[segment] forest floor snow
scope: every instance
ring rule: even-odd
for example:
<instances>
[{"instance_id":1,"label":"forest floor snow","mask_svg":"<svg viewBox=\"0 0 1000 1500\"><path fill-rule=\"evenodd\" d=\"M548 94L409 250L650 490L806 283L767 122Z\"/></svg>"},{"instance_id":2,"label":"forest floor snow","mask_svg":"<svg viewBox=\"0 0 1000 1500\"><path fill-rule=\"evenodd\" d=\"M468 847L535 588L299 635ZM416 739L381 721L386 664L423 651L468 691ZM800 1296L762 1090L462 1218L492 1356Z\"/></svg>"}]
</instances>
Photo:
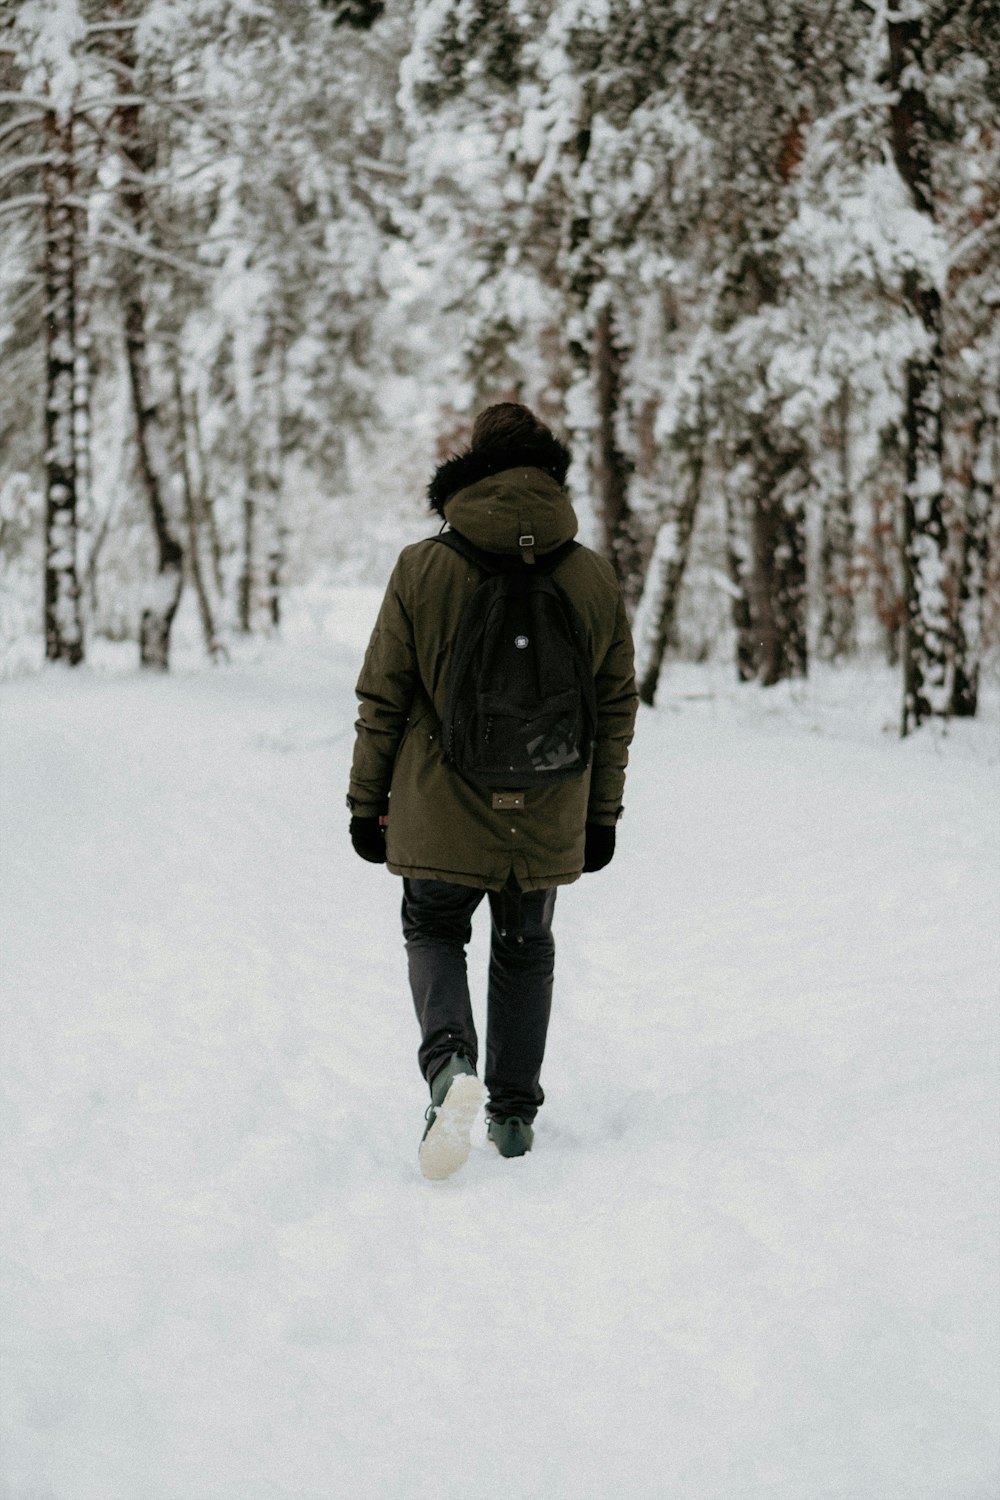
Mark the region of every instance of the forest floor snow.
<instances>
[{"instance_id":1,"label":"forest floor snow","mask_svg":"<svg viewBox=\"0 0 1000 1500\"><path fill-rule=\"evenodd\" d=\"M534 1152L515 1162L498 1158L478 1121L468 1166L444 1184L422 1180L415 1160L425 1101L398 926L400 882L350 853L344 801L357 670L376 599L362 591L233 665L152 679L116 665L25 677L4 687L2 819L4 1048L0 1494L7 1500L449 1500L495 1495L530 1500L995 1500L998 1490L997 1012L1000 855L995 721L895 739L896 683L877 673L828 673L796 690L735 689L717 668L671 668L657 710L641 712L615 863L558 894L556 995ZM482 907L469 960L481 1018L487 934Z\"/></svg>"}]
</instances>

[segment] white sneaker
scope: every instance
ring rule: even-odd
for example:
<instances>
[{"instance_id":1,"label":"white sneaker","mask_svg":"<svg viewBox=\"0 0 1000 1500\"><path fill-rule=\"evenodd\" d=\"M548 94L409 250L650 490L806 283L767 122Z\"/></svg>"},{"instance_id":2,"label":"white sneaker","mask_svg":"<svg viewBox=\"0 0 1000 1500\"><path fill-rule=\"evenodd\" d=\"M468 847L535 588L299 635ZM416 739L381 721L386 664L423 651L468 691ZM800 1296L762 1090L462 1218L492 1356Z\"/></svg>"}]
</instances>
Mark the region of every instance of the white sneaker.
<instances>
[{"instance_id":1,"label":"white sneaker","mask_svg":"<svg viewBox=\"0 0 1000 1500\"><path fill-rule=\"evenodd\" d=\"M460 1074L453 1079L440 1105L431 1107L429 1111L430 1121L419 1149L419 1164L424 1177L433 1180L442 1180L456 1172L467 1160L471 1150L470 1135L473 1122L484 1101L486 1089L475 1074Z\"/></svg>"}]
</instances>

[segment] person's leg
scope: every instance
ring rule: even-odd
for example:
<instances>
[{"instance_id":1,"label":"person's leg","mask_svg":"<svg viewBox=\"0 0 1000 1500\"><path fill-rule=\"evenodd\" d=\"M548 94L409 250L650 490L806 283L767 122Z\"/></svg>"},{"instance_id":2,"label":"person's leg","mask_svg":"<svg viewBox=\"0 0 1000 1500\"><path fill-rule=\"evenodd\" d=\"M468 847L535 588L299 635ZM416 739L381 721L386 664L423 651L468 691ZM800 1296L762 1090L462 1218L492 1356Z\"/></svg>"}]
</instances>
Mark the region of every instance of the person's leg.
<instances>
[{"instance_id":1,"label":"person's leg","mask_svg":"<svg viewBox=\"0 0 1000 1500\"><path fill-rule=\"evenodd\" d=\"M404 879L402 918L410 984L421 1036L418 1058L423 1076L429 1081L456 1052L466 1056L475 1068L478 1056L478 1045L468 987L465 948L471 936L471 917L485 893L480 889L432 880Z\"/></svg>"},{"instance_id":2,"label":"person's leg","mask_svg":"<svg viewBox=\"0 0 1000 1500\"><path fill-rule=\"evenodd\" d=\"M545 1098L539 1084L551 1007L555 947L551 929L556 889L520 893L512 879L504 891L490 896L492 919L485 1082L489 1091L489 1114L498 1119L515 1115L530 1123Z\"/></svg>"}]
</instances>

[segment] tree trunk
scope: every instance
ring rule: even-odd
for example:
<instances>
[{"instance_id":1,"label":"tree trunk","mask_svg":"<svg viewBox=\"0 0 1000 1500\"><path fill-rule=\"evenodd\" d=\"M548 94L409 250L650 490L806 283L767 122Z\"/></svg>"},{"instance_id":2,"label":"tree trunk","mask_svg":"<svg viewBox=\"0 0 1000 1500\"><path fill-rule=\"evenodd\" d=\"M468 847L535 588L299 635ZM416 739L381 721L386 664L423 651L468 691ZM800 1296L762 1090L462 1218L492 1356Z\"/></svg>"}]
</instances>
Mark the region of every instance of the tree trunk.
<instances>
[{"instance_id":1,"label":"tree trunk","mask_svg":"<svg viewBox=\"0 0 1000 1500\"><path fill-rule=\"evenodd\" d=\"M906 387L906 482L903 497L904 627L903 633L904 693L902 731L904 735L933 715L945 715L949 704L951 644L945 579L947 575L947 537L943 514L941 394L942 343L940 298L935 288L915 286L916 275L912 276L909 300L918 310L932 341L927 357L915 357L908 365Z\"/></svg>"},{"instance_id":2,"label":"tree trunk","mask_svg":"<svg viewBox=\"0 0 1000 1500\"><path fill-rule=\"evenodd\" d=\"M750 530L753 560L750 575L750 607L757 658L757 676L764 687L788 678L807 675L806 592L806 549L804 520L805 456L799 449L778 446L768 430L766 416L755 420L747 453L753 462L754 480Z\"/></svg>"},{"instance_id":3,"label":"tree trunk","mask_svg":"<svg viewBox=\"0 0 1000 1500\"><path fill-rule=\"evenodd\" d=\"M983 613L989 557L989 527L991 507L996 504L997 482L996 450L998 427L995 395L990 395L990 410L978 412L973 428L973 451L967 492L955 632L955 658L950 712L957 717L972 717L977 713L979 680L983 633Z\"/></svg>"},{"instance_id":4,"label":"tree trunk","mask_svg":"<svg viewBox=\"0 0 1000 1500\"><path fill-rule=\"evenodd\" d=\"M739 682L749 682L756 678L758 667L758 652L750 606L750 592L748 584L751 564L744 525L740 513L742 506L740 498L734 491L732 485L726 484L726 554L727 570L731 584L731 610L736 642L736 665Z\"/></svg>"},{"instance_id":5,"label":"tree trunk","mask_svg":"<svg viewBox=\"0 0 1000 1500\"><path fill-rule=\"evenodd\" d=\"M176 357L173 364L174 397L177 415L179 458L188 541L187 560L197 598L203 637L208 654L214 661L225 656L225 650L218 638L212 606L201 562L199 530L196 500L188 452L188 437L184 398L179 363Z\"/></svg>"},{"instance_id":6,"label":"tree trunk","mask_svg":"<svg viewBox=\"0 0 1000 1500\"><path fill-rule=\"evenodd\" d=\"M783 495L778 509L779 537L775 560L774 605L781 645L780 675L782 679L806 677L808 669L806 540L804 509L804 490L796 492Z\"/></svg>"},{"instance_id":7,"label":"tree trunk","mask_svg":"<svg viewBox=\"0 0 1000 1500\"><path fill-rule=\"evenodd\" d=\"M873 494L873 515L870 552L875 613L883 631L887 663L892 669L899 666L904 607L901 573L902 551L899 541L897 520L900 510L900 435L896 424L891 424L881 431Z\"/></svg>"},{"instance_id":8,"label":"tree trunk","mask_svg":"<svg viewBox=\"0 0 1000 1500\"><path fill-rule=\"evenodd\" d=\"M85 537L84 558L81 564L84 581L83 596L88 617L92 620L97 611L96 558L92 564L99 528L94 508L91 453L91 341L90 324L91 302L89 278L84 269L76 276L76 325L73 406L73 418L78 520ZM81 210L76 210L79 223Z\"/></svg>"},{"instance_id":9,"label":"tree trunk","mask_svg":"<svg viewBox=\"0 0 1000 1500\"><path fill-rule=\"evenodd\" d=\"M74 178L74 146L72 117L59 121L53 109L46 118L50 164L45 171L45 241L44 264L46 311L46 533L44 594L46 659L76 665L83 659L84 651L77 558L77 453L74 428L76 348L76 277L75 210L72 205Z\"/></svg>"},{"instance_id":10,"label":"tree trunk","mask_svg":"<svg viewBox=\"0 0 1000 1500\"><path fill-rule=\"evenodd\" d=\"M284 580L287 538L282 509L285 430L284 391L286 368L284 331L276 325L271 343L267 364L267 376L263 393L266 410L265 427L267 442L263 457L262 476L267 524L266 599L268 617L271 628L277 629L281 622L281 596Z\"/></svg>"},{"instance_id":11,"label":"tree trunk","mask_svg":"<svg viewBox=\"0 0 1000 1500\"><path fill-rule=\"evenodd\" d=\"M649 706L653 705L664 656L672 635L680 589L688 558L693 525L702 487L703 449L700 438L690 446L684 491L660 526L634 623L637 652L637 681L640 700Z\"/></svg>"},{"instance_id":12,"label":"tree trunk","mask_svg":"<svg viewBox=\"0 0 1000 1500\"><path fill-rule=\"evenodd\" d=\"M850 455L850 398L846 380L841 387L837 408L838 483L832 493L827 495L823 509L820 554L820 580L822 607L818 644L820 655L826 660L835 660L852 653L855 643L855 615L853 586L854 534Z\"/></svg>"},{"instance_id":13,"label":"tree trunk","mask_svg":"<svg viewBox=\"0 0 1000 1500\"><path fill-rule=\"evenodd\" d=\"M573 461L569 477L572 491L577 498L585 498L590 486L594 432L591 302L596 276L591 244L591 222L588 203L577 201L578 183L589 152L591 140L592 90L584 85L579 99L576 126L567 154L564 190L569 207L564 220L559 271L559 277L566 303L564 358L567 366L565 424L571 442Z\"/></svg>"},{"instance_id":14,"label":"tree trunk","mask_svg":"<svg viewBox=\"0 0 1000 1500\"><path fill-rule=\"evenodd\" d=\"M161 414L148 367L144 301L134 274L128 277L123 294L126 351L135 424L139 473L154 530L158 562L157 575L146 595L140 622L140 665L167 671L169 664L170 632L183 587L183 551L167 508L167 450L162 428Z\"/></svg>"},{"instance_id":15,"label":"tree trunk","mask_svg":"<svg viewBox=\"0 0 1000 1500\"><path fill-rule=\"evenodd\" d=\"M222 543L209 485L208 466L201 435L201 427L197 393L192 391L189 408L190 434L197 463L198 476L195 491L198 521L205 525L208 534L213 576L216 594L221 601L225 593L225 582L222 564Z\"/></svg>"},{"instance_id":16,"label":"tree trunk","mask_svg":"<svg viewBox=\"0 0 1000 1500\"><path fill-rule=\"evenodd\" d=\"M903 736L933 715L947 714L951 699L950 668L952 654L945 583L947 572L943 495L942 384L942 310L939 292L918 266L905 276L903 290L908 309L919 318L927 336L925 350L911 359L907 366L905 409L906 452L903 515L904 624L903 640L904 696L901 729ZM910 10L907 19L887 20L891 86L897 97L891 108L891 143L896 165L917 210L933 220L934 208L928 139L929 107L924 88L925 17Z\"/></svg>"},{"instance_id":17,"label":"tree trunk","mask_svg":"<svg viewBox=\"0 0 1000 1500\"><path fill-rule=\"evenodd\" d=\"M247 635L251 632L256 601L255 566L257 505L255 490L256 476L251 472L245 476L245 485L242 512L242 559L238 585L238 623L240 632Z\"/></svg>"},{"instance_id":18,"label":"tree trunk","mask_svg":"<svg viewBox=\"0 0 1000 1500\"><path fill-rule=\"evenodd\" d=\"M567 306L565 345L568 370L565 418L575 456L569 479L575 496L582 499L594 498L600 530L600 547L614 568L627 602L633 606L642 587L642 564L627 502L628 466L617 445L615 426L620 393L621 352L617 345L611 306L606 300L595 306L602 267L593 245L590 201L577 187L590 150L593 107L593 85L583 86L577 108L577 127L568 150L565 190L570 207L565 222L560 270Z\"/></svg>"},{"instance_id":19,"label":"tree trunk","mask_svg":"<svg viewBox=\"0 0 1000 1500\"><path fill-rule=\"evenodd\" d=\"M595 499L602 529L602 549L612 562L628 607L634 607L643 586L640 547L628 501L629 466L617 442L616 427L621 395L621 351L617 340L611 305L606 301L595 316L593 336L593 365L596 420L593 465Z\"/></svg>"},{"instance_id":20,"label":"tree trunk","mask_svg":"<svg viewBox=\"0 0 1000 1500\"><path fill-rule=\"evenodd\" d=\"M164 436L162 416L151 373L144 288L135 255L124 256L119 281L122 303L128 372L136 429L138 468L156 540L158 568L143 605L140 624L140 665L154 669L168 670L170 634L184 583L183 550L168 508L168 447ZM128 104L115 110L118 144L129 170L120 190L123 211L137 237L144 235L147 219L144 180L155 162L155 151L143 127L140 104ZM136 64L132 30L123 30L119 47L119 61L131 78Z\"/></svg>"}]
</instances>

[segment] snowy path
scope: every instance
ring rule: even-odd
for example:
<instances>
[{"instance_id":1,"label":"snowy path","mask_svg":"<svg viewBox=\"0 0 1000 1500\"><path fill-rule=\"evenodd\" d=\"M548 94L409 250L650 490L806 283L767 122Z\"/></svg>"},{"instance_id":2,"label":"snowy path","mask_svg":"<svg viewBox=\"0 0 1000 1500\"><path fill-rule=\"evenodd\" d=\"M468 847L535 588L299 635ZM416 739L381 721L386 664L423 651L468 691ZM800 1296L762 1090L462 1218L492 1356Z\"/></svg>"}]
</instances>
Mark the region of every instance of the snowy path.
<instances>
[{"instance_id":1,"label":"snowy path","mask_svg":"<svg viewBox=\"0 0 1000 1500\"><path fill-rule=\"evenodd\" d=\"M641 718L618 861L559 895L557 993L535 1153L507 1164L478 1140L467 1168L448 1184L425 1184L415 1167L424 1100L398 930L399 883L349 854L343 804L357 650L280 648L250 665L150 682L131 676L46 677L7 685L3 710L4 1187L1 1495L7 1500L457 1500L995 1500L1000 1483L997 1449L997 766L871 734L810 734L801 716L738 713L728 701L674 704ZM486 968L482 921L471 960L477 982Z\"/></svg>"}]
</instances>

